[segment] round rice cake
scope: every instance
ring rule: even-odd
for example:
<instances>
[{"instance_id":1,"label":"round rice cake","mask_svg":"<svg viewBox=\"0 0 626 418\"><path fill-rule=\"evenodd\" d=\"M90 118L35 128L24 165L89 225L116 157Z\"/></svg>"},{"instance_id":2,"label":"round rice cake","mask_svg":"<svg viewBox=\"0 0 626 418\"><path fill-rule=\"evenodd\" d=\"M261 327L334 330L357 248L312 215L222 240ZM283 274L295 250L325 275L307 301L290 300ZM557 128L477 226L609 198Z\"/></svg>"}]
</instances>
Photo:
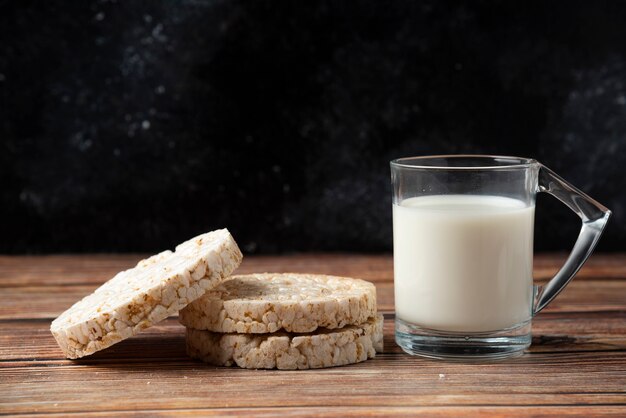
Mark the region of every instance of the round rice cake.
<instances>
[{"instance_id":1,"label":"round rice cake","mask_svg":"<svg viewBox=\"0 0 626 418\"><path fill-rule=\"evenodd\" d=\"M236 275L207 292L180 312L179 320L185 327L223 333L272 333L281 330L300 333L311 332L318 328L334 329L363 323L376 314L376 289L373 284L360 279L323 275L287 273L265 273L261 274Z\"/></svg>"},{"instance_id":2,"label":"round rice cake","mask_svg":"<svg viewBox=\"0 0 626 418\"><path fill-rule=\"evenodd\" d=\"M242 368L255 369L279 369L288 370L332 367L362 362L383 351L383 315L379 314L360 325L349 325L337 330L319 329L314 333L306 334L297 334L280 332L271 334L225 334L187 328L186 337L187 355L216 366L229 366L236 365Z\"/></svg>"},{"instance_id":3,"label":"round rice cake","mask_svg":"<svg viewBox=\"0 0 626 418\"><path fill-rule=\"evenodd\" d=\"M119 273L92 293L76 303L52 322L50 329L60 347L68 358L79 358L103 349L127 338L175 313L229 276L242 262L242 253L226 228L200 235L177 246L175 252L165 251L141 261L133 268Z\"/></svg>"}]
</instances>

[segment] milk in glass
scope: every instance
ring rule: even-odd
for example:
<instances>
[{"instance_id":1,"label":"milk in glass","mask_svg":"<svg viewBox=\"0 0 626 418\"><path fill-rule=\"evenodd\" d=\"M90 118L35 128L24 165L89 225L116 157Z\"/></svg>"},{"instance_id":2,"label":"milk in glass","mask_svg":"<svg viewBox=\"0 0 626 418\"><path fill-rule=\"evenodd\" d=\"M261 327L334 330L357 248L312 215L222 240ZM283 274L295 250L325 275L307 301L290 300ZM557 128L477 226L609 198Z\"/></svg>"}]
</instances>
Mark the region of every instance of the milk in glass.
<instances>
[{"instance_id":1,"label":"milk in glass","mask_svg":"<svg viewBox=\"0 0 626 418\"><path fill-rule=\"evenodd\" d=\"M400 320L429 329L458 332L485 332L514 327L530 320L532 304L532 264L534 207L512 198L477 195L438 195L410 198L393 205L394 276L396 315Z\"/></svg>"}]
</instances>

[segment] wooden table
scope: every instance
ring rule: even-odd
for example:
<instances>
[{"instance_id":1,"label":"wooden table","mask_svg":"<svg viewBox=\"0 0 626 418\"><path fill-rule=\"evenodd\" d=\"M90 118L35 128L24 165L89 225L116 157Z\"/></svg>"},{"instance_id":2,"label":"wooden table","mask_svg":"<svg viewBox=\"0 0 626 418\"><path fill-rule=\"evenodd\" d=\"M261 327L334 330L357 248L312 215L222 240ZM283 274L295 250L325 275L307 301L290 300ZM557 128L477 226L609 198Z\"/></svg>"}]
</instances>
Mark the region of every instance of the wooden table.
<instances>
[{"instance_id":1,"label":"wooden table","mask_svg":"<svg viewBox=\"0 0 626 418\"><path fill-rule=\"evenodd\" d=\"M306 371L258 371L213 367L188 359L184 351L184 330L173 317L107 350L76 362L65 359L49 332L50 320L119 270L132 266L140 256L124 255L25 257L0 257L0 413L23 414L131 415L135 414L236 415L314 414L319 415L409 415L422 412L429 416L489 415L519 416L529 414L560 416L573 414L626 416L626 254L594 256L567 289L533 321L533 347L521 357L506 361L477 364L442 362L406 355L394 344L392 262L390 256L338 255L301 255L274 257L247 257L238 272L292 271L326 273L359 277L376 283L380 309L385 315L385 352L372 360L352 366ZM553 275L564 259L560 255L540 255L535 259L535 276L540 283Z\"/></svg>"}]
</instances>

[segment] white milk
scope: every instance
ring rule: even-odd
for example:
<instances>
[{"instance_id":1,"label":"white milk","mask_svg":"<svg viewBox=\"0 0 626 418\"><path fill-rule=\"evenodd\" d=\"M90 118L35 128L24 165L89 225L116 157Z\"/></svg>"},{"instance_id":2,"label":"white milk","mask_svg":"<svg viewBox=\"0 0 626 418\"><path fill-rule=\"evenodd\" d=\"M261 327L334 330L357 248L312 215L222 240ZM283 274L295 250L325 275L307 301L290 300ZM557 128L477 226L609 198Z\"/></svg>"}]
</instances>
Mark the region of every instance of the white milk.
<instances>
[{"instance_id":1,"label":"white milk","mask_svg":"<svg viewBox=\"0 0 626 418\"><path fill-rule=\"evenodd\" d=\"M397 318L421 327L444 331L481 332L505 329L529 320L532 301L532 282L534 206L527 207L522 201L504 197L469 195L442 195L410 198L393 207L394 266L395 305Z\"/></svg>"}]
</instances>

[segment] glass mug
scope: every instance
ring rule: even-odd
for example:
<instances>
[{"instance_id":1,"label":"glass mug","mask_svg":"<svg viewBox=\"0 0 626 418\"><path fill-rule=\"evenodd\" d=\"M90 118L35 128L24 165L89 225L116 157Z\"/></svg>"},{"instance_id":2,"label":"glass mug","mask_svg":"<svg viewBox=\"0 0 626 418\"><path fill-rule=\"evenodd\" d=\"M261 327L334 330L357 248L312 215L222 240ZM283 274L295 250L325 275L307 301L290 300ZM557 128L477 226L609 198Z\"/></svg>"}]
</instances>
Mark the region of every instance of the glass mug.
<instances>
[{"instance_id":1,"label":"glass mug","mask_svg":"<svg viewBox=\"0 0 626 418\"><path fill-rule=\"evenodd\" d=\"M575 275L593 251L611 214L609 210L533 159L482 155L451 155L401 158L391 161L393 204L394 283L396 314L395 338L398 345L407 353L437 358L501 358L520 354L531 344L531 318L545 307ZM582 228L571 254L559 272L544 286L533 286L533 238L535 199L537 192L547 192L565 204L582 219Z\"/></svg>"}]
</instances>

